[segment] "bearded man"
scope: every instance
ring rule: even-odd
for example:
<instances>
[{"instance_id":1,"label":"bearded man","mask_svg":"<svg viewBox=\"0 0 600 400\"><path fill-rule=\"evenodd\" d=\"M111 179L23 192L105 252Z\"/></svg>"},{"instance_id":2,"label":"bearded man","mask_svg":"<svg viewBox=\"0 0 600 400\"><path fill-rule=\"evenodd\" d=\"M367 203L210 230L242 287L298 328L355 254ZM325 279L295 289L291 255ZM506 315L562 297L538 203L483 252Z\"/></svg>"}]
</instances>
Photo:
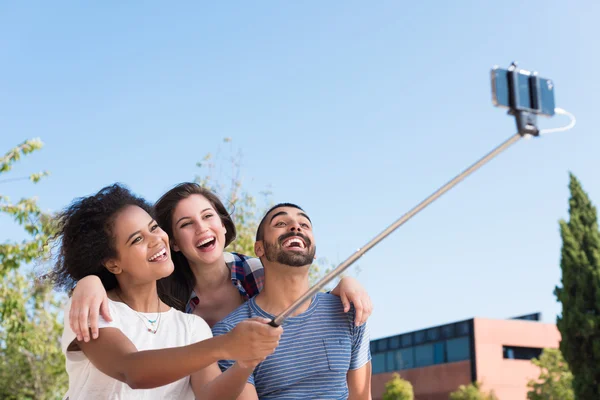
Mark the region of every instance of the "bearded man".
<instances>
[{"instance_id":1,"label":"bearded man","mask_svg":"<svg viewBox=\"0 0 600 400\"><path fill-rule=\"evenodd\" d=\"M284 321L282 335L276 350L255 368L247 383L240 399L371 399L371 361L369 332L366 323L357 327L353 306L347 313L339 297L328 293L318 293ZM264 266L264 288L259 294L249 300L213 327L213 334L217 336L228 332L245 319L259 317L271 319L286 309L309 289L309 269L315 257L316 251L311 219L299 206L289 203L281 203L271 208L261 220L256 235L255 252ZM234 364L234 360L223 360L218 363L224 372Z\"/></svg>"}]
</instances>

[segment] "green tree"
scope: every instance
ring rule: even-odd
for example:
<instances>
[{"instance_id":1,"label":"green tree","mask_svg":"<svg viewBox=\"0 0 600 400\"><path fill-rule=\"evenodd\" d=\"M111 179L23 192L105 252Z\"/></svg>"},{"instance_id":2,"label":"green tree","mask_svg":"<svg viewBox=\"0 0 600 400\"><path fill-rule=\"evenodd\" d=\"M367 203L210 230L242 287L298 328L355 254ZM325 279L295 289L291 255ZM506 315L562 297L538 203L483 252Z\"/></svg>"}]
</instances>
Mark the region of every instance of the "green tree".
<instances>
[{"instance_id":1,"label":"green tree","mask_svg":"<svg viewBox=\"0 0 600 400\"><path fill-rule=\"evenodd\" d=\"M477 382L467 385L460 385L458 389L450 394L449 399L452 400L499 400L496 396L493 391L486 393L481 389L481 383Z\"/></svg>"},{"instance_id":2,"label":"green tree","mask_svg":"<svg viewBox=\"0 0 600 400\"><path fill-rule=\"evenodd\" d=\"M12 219L25 230L26 239L19 241L6 241L0 245L0 399L60 399L66 390L68 380L64 367L65 360L60 348L60 337L62 333L62 324L59 319L60 307L60 299L52 291L51 283L36 278L33 273L24 271L35 260L43 262L49 253L48 240L53 232L52 217L40 209L35 198L24 198L13 204L7 196L0 194L0 213ZM7 173L21 157L40 149L43 145L39 138L23 142L0 159L0 175ZM31 175L27 178L36 183L48 173L44 172ZM5 183L14 179L0 179L0 183Z\"/></svg>"},{"instance_id":3,"label":"green tree","mask_svg":"<svg viewBox=\"0 0 600 400\"><path fill-rule=\"evenodd\" d=\"M24 198L15 204L11 203L8 197L0 193L0 213L7 214L23 227L30 237L18 243L10 242L0 244L0 278L4 276L8 271L16 269L22 264L31 262L40 254L40 250L47 252L47 232L44 232L45 223L49 221L49 217L39 209L36 198ZM12 170L13 164L21 159L21 157L40 149L43 145L39 139L27 140L8 152L0 160L0 176ZM27 178L36 183L49 173L46 172L32 174ZM12 179L3 179L0 183L5 183Z\"/></svg>"},{"instance_id":4,"label":"green tree","mask_svg":"<svg viewBox=\"0 0 600 400\"><path fill-rule=\"evenodd\" d=\"M392 379L386 383L385 387L385 391L383 395L383 400L413 400L414 398L413 386L409 381L402 379L398 373L394 373Z\"/></svg>"},{"instance_id":5,"label":"green tree","mask_svg":"<svg viewBox=\"0 0 600 400\"><path fill-rule=\"evenodd\" d=\"M575 176L570 173L569 221L560 220L560 230L563 243L561 253L562 287L556 287L555 292L558 301L562 303L562 315L557 316L557 325L561 335L560 349L573 375L573 387L576 399L600 399L600 234L598 230L597 211Z\"/></svg>"},{"instance_id":6,"label":"green tree","mask_svg":"<svg viewBox=\"0 0 600 400\"><path fill-rule=\"evenodd\" d=\"M237 234L236 240L230 244L227 250L252 255L254 254L255 233L262 214L265 210L258 206L256 197L248 192L244 187L241 172L242 151L235 152L231 138L225 138L223 142L228 146L225 150L228 154L228 158L223 161L223 150L220 146L215 154L207 153L201 162L196 164L200 169L200 174L195 176L195 182L209 189L219 196L223 203L230 211L236 226ZM264 190L261 194L267 203L266 208L271 205L269 201L270 192Z\"/></svg>"},{"instance_id":7,"label":"green tree","mask_svg":"<svg viewBox=\"0 0 600 400\"><path fill-rule=\"evenodd\" d=\"M270 190L265 190L258 193L262 198L260 207L256 196L247 191L241 172L243 155L241 151L235 149L231 138L223 138L224 148L219 146L215 153L207 153L202 160L196 164L201 170L195 178L195 182L209 189L219 196L223 203L231 212L237 231L237 238L226 250L253 256L256 231L261 218L264 214L273 204ZM326 258L322 257L310 268L310 281L313 285L317 280L332 269L333 267ZM334 286L336 282L327 286Z\"/></svg>"},{"instance_id":8,"label":"green tree","mask_svg":"<svg viewBox=\"0 0 600 400\"><path fill-rule=\"evenodd\" d=\"M572 385L573 376L559 349L545 349L540 357L532 360L533 364L539 367L541 371L537 380L530 380L527 385L530 389L527 395L528 400L575 400Z\"/></svg>"}]
</instances>

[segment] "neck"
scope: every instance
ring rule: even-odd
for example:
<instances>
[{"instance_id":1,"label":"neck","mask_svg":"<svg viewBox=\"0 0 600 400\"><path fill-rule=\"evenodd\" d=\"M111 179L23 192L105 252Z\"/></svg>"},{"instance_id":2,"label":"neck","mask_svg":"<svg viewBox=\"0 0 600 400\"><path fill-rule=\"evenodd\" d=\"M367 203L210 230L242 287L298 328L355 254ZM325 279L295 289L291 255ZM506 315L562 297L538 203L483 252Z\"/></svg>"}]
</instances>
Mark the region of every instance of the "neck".
<instances>
[{"instance_id":1,"label":"neck","mask_svg":"<svg viewBox=\"0 0 600 400\"><path fill-rule=\"evenodd\" d=\"M256 304L265 311L272 315L276 315L284 311L306 292L309 288L308 273L310 266L295 267L269 262L265 259L261 257L264 267L265 281L263 289L256 298ZM311 299L309 299L297 309L292 316L300 314L306 311L310 305Z\"/></svg>"},{"instance_id":2,"label":"neck","mask_svg":"<svg viewBox=\"0 0 600 400\"><path fill-rule=\"evenodd\" d=\"M119 285L114 291L117 300L119 300L123 302L135 311L147 313L153 313L161 311L162 303L158 297L156 282L153 282L148 284L132 285Z\"/></svg>"},{"instance_id":3,"label":"neck","mask_svg":"<svg viewBox=\"0 0 600 400\"><path fill-rule=\"evenodd\" d=\"M230 284L231 278L231 271L227 267L223 255L221 255L218 260L210 264L195 263L190 263L190 267L195 277L195 281L196 281L194 289L197 295L203 292L209 292L227 283Z\"/></svg>"}]
</instances>

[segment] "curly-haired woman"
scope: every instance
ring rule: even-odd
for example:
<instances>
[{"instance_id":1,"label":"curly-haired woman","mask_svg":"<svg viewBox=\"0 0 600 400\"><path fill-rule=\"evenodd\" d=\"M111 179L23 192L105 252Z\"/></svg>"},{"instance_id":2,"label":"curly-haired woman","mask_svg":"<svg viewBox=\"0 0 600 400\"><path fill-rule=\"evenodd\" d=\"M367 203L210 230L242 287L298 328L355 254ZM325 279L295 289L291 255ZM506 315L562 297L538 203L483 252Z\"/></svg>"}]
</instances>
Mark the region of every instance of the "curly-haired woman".
<instances>
[{"instance_id":1,"label":"curly-haired woman","mask_svg":"<svg viewBox=\"0 0 600 400\"><path fill-rule=\"evenodd\" d=\"M112 321L107 321L100 317L98 322L103 334L96 340L87 342L78 339L69 322L70 300L66 306L62 346L66 356L66 365L69 376L68 399L106 399L110 398L163 399L214 399L237 398L245 386L246 380L256 365L276 349L282 328L273 329L263 321L247 321L238 331L222 337L213 338L208 324L200 317L182 312L167 305L161 298L165 296L157 286L157 281L170 275L174 268L169 249L169 238L153 218L151 206L119 185L112 185L101 190L93 196L77 199L59 215L58 235L59 253L52 275L57 285L70 291L80 279L93 275L99 278L107 295ZM216 364L218 360L229 357L238 360L237 366L222 374Z\"/></svg>"}]
</instances>

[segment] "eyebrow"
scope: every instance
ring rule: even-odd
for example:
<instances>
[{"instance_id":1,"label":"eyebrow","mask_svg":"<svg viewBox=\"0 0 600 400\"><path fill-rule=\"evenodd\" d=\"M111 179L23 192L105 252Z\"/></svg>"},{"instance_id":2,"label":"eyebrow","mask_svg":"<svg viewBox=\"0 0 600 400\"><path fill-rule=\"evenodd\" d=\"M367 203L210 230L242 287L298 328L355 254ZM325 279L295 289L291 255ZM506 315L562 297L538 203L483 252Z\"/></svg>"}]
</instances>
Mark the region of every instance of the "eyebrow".
<instances>
[{"instance_id":1,"label":"eyebrow","mask_svg":"<svg viewBox=\"0 0 600 400\"><path fill-rule=\"evenodd\" d=\"M189 216L184 216L182 217L176 221L176 226L180 222L185 219L191 219L191 217ZM210 208L206 208L201 211L201 213L204 213L205 211L212 210L212 208L208 207Z\"/></svg>"},{"instance_id":2,"label":"eyebrow","mask_svg":"<svg viewBox=\"0 0 600 400\"><path fill-rule=\"evenodd\" d=\"M134 236L141 233L141 230L140 230L133 232L127 239L125 243L127 244ZM153 220L152 218L148 224L148 226L152 225L153 222L155 222L154 218Z\"/></svg>"},{"instance_id":3,"label":"eyebrow","mask_svg":"<svg viewBox=\"0 0 600 400\"><path fill-rule=\"evenodd\" d=\"M289 214L285 211L281 211L276 213L271 217L270 222L271 223L277 217L281 215L287 215ZM312 223L312 222L308 216L303 212L299 212L298 215L300 215L306 218L308 221Z\"/></svg>"}]
</instances>

